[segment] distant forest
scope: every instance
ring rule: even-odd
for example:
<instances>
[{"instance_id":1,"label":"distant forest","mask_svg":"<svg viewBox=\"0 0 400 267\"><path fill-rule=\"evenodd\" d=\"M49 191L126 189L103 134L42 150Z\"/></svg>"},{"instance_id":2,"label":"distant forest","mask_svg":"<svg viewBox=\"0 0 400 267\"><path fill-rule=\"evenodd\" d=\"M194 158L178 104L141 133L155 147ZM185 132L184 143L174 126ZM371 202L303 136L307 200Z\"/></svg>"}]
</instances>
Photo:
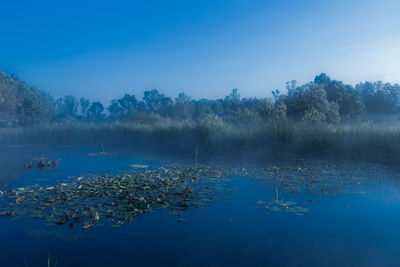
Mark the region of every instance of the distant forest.
<instances>
[{"instance_id":1,"label":"distant forest","mask_svg":"<svg viewBox=\"0 0 400 267\"><path fill-rule=\"evenodd\" d=\"M155 89L145 91L141 100L132 94L126 94L118 99L113 99L107 107L100 102L68 95L55 100L51 95L25 83L14 74L8 75L4 72L0 72L0 127L17 127L41 123L70 122L135 122L149 124L162 120L179 121L200 121L210 117L230 123L246 123L285 119L314 124L334 124L356 122L367 120L377 120L384 116L400 120L400 86L396 84L384 83L380 81L359 83L354 87L337 80L333 80L324 73L318 74L312 82L302 85L297 85L295 81L286 82L286 92L272 91L272 98L241 98L237 89L233 89L231 94L221 99L212 100L206 99L194 100L184 93L180 93L175 99L166 96Z\"/></svg>"}]
</instances>

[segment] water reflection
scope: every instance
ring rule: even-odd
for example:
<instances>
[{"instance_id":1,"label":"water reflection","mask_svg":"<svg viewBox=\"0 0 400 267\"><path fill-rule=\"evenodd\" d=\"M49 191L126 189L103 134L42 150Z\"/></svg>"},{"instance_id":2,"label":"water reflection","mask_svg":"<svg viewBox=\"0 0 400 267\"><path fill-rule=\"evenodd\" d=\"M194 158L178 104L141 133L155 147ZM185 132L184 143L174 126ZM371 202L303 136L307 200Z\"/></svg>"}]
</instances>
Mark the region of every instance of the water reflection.
<instances>
[{"instance_id":1,"label":"water reflection","mask_svg":"<svg viewBox=\"0 0 400 267\"><path fill-rule=\"evenodd\" d=\"M32 266L45 264L50 250L61 266L160 265L177 265L186 266L195 264L240 266L245 265L269 265L342 266L346 265L369 266L397 266L400 261L400 233L397 229L400 222L400 201L398 173L378 164L351 162L313 161L295 161L288 163L260 164L244 163L240 164L225 162L214 162L214 167L229 178L202 187L210 201L197 207L191 206L177 216L174 212L160 210L140 216L118 228L112 228L104 222L88 231L66 225L43 225L43 221L35 219L0 218L0 235L3 241L0 245L2 266L23 266L23 259L27 258ZM0 150L2 172L1 183L9 189L35 184L52 186L70 182L80 176L118 174L135 171L155 170L163 166L185 166L192 162L142 153L113 153L109 155L87 156L96 152L96 148L61 148L56 151L46 148L20 148ZM35 157L60 158L60 165L55 169L24 171L23 161ZM97 219L95 213L90 219Z\"/></svg>"}]
</instances>

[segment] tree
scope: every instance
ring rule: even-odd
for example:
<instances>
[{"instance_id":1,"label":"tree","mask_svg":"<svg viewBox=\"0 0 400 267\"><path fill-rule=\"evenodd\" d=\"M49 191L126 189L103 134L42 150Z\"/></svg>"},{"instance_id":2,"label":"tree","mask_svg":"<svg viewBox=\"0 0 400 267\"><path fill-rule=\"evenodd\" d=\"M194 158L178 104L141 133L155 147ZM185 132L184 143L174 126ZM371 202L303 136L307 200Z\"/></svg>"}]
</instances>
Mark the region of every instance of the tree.
<instances>
[{"instance_id":1,"label":"tree","mask_svg":"<svg viewBox=\"0 0 400 267\"><path fill-rule=\"evenodd\" d=\"M242 104L240 95L238 92L238 88L237 90L236 88L232 90L231 94L225 97L223 101L219 101L222 103L224 112L223 110L224 115L230 119L232 121L235 116L242 113L244 108Z\"/></svg>"},{"instance_id":2,"label":"tree","mask_svg":"<svg viewBox=\"0 0 400 267\"><path fill-rule=\"evenodd\" d=\"M108 108L107 108L110 113L111 117L115 119L119 118L122 114L123 114L124 110L119 103L120 102L116 100L112 100L111 103Z\"/></svg>"},{"instance_id":3,"label":"tree","mask_svg":"<svg viewBox=\"0 0 400 267\"><path fill-rule=\"evenodd\" d=\"M226 101L239 102L241 98L237 88L233 88L231 93L227 96L225 98Z\"/></svg>"},{"instance_id":4,"label":"tree","mask_svg":"<svg viewBox=\"0 0 400 267\"><path fill-rule=\"evenodd\" d=\"M279 89L275 89L277 90L273 90L272 93L273 100L276 102L279 102L281 100L282 96L282 95Z\"/></svg>"},{"instance_id":5,"label":"tree","mask_svg":"<svg viewBox=\"0 0 400 267\"><path fill-rule=\"evenodd\" d=\"M181 92L175 100L174 111L174 117L177 118L185 120L187 120L192 118L192 110L191 101L190 97L185 94L184 92Z\"/></svg>"},{"instance_id":6,"label":"tree","mask_svg":"<svg viewBox=\"0 0 400 267\"><path fill-rule=\"evenodd\" d=\"M292 91L296 90L297 86L296 87L297 81L295 80L291 80L290 82L286 82L286 89L289 95ZM278 94L279 96L279 90L276 90L276 91ZM274 93L273 94L274 96Z\"/></svg>"},{"instance_id":7,"label":"tree","mask_svg":"<svg viewBox=\"0 0 400 267\"><path fill-rule=\"evenodd\" d=\"M80 102L81 111L82 115L86 117L87 115L87 110L90 105L90 100L86 98L82 98L84 97L80 98L79 102Z\"/></svg>"},{"instance_id":8,"label":"tree","mask_svg":"<svg viewBox=\"0 0 400 267\"><path fill-rule=\"evenodd\" d=\"M56 108L57 112L60 117L65 118L75 117L78 107L78 102L74 96L70 95L67 95L62 98L57 99L56 104Z\"/></svg>"},{"instance_id":9,"label":"tree","mask_svg":"<svg viewBox=\"0 0 400 267\"><path fill-rule=\"evenodd\" d=\"M53 115L54 111L53 107L54 101L50 95L39 90L34 87L30 87L24 82L19 79L15 74L9 75L0 71L0 126L7 126L30 123L49 120Z\"/></svg>"},{"instance_id":10,"label":"tree","mask_svg":"<svg viewBox=\"0 0 400 267\"><path fill-rule=\"evenodd\" d=\"M351 121L358 120L365 110L365 106L362 100L361 94L350 85L345 85L343 82L335 80L331 80L329 76L324 73L320 73L322 74L316 76L314 80L314 84L319 84L326 91L328 102L334 102L338 105L338 109L340 117L342 121Z\"/></svg>"},{"instance_id":11,"label":"tree","mask_svg":"<svg viewBox=\"0 0 400 267\"><path fill-rule=\"evenodd\" d=\"M159 109L163 109L165 111L172 106L173 102L170 97L165 97L164 95L159 93L157 89L151 89L153 90L148 90L144 92L143 100L145 103L149 112L157 112L161 110Z\"/></svg>"},{"instance_id":12,"label":"tree","mask_svg":"<svg viewBox=\"0 0 400 267\"><path fill-rule=\"evenodd\" d=\"M291 90L288 93L285 97L283 101L287 107L287 111L288 115L299 120L314 123L320 122L324 122L337 123L339 118L338 113L338 105L328 101L326 91L324 90L322 85L315 83L310 83Z\"/></svg>"},{"instance_id":13,"label":"tree","mask_svg":"<svg viewBox=\"0 0 400 267\"><path fill-rule=\"evenodd\" d=\"M125 114L125 115L132 114L138 111L138 103L136 98L135 95L133 95L125 94L124 97L121 98L117 100L122 110L120 110L117 112L121 112ZM115 104L114 107L116 108Z\"/></svg>"},{"instance_id":14,"label":"tree","mask_svg":"<svg viewBox=\"0 0 400 267\"><path fill-rule=\"evenodd\" d=\"M361 95L366 107L367 113L370 115L394 115L398 113L400 109L400 86L397 84L384 83L380 81L376 82L370 82L360 83L356 85L356 89Z\"/></svg>"},{"instance_id":15,"label":"tree","mask_svg":"<svg viewBox=\"0 0 400 267\"><path fill-rule=\"evenodd\" d=\"M19 117L19 122L24 124L27 123L38 121L48 120L53 116L54 112L53 104L53 100L49 94L40 91L33 87L31 87L23 93L22 103L17 109L17 113Z\"/></svg>"},{"instance_id":16,"label":"tree","mask_svg":"<svg viewBox=\"0 0 400 267\"><path fill-rule=\"evenodd\" d=\"M274 102L272 99L268 98L266 99L264 99L258 103L258 108L257 106L258 112L259 114L262 118L267 119L271 118L274 114Z\"/></svg>"},{"instance_id":17,"label":"tree","mask_svg":"<svg viewBox=\"0 0 400 267\"><path fill-rule=\"evenodd\" d=\"M219 116L223 116L224 114L224 108L223 101L221 100L217 100L215 101L211 101L210 104L210 109L209 113L213 113Z\"/></svg>"},{"instance_id":18,"label":"tree","mask_svg":"<svg viewBox=\"0 0 400 267\"><path fill-rule=\"evenodd\" d=\"M103 118L103 115L104 107L102 103L98 101L94 101L89 108L88 113L89 118L95 120L99 120Z\"/></svg>"}]
</instances>

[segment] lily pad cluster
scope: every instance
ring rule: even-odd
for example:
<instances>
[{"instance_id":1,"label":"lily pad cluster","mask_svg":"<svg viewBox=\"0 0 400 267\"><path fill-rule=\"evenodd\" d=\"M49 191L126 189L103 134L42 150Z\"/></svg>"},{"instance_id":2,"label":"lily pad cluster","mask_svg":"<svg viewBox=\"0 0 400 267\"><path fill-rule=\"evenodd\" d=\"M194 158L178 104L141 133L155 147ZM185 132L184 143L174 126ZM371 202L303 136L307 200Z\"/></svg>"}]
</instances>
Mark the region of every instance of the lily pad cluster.
<instances>
[{"instance_id":1,"label":"lily pad cluster","mask_svg":"<svg viewBox=\"0 0 400 267\"><path fill-rule=\"evenodd\" d=\"M264 207L266 211L278 212L283 211L293 213L299 216L303 216L306 212L307 213L311 211L307 208L299 206L296 202L290 201L284 201L284 199L279 199L278 189L276 187L276 199L270 200L272 201L266 202L261 200L257 201L256 205L260 205Z\"/></svg>"},{"instance_id":2,"label":"lily pad cluster","mask_svg":"<svg viewBox=\"0 0 400 267\"><path fill-rule=\"evenodd\" d=\"M265 210L273 212L288 212L296 214L294 215L302 216L306 213L308 213L311 211L307 208L299 206L296 202L290 201L286 201L282 200L273 200L266 202L261 200L257 201L256 205L260 205L265 208Z\"/></svg>"},{"instance_id":3,"label":"lily pad cluster","mask_svg":"<svg viewBox=\"0 0 400 267\"><path fill-rule=\"evenodd\" d=\"M266 178L272 185L280 190L290 192L294 194L306 193L311 194L334 195L343 192L350 192L355 189L359 189L361 185L367 184L370 185L380 177L384 175L383 170L377 166L359 163L335 162L314 161L295 164L281 164L269 165L251 172L254 176Z\"/></svg>"},{"instance_id":4,"label":"lily pad cluster","mask_svg":"<svg viewBox=\"0 0 400 267\"><path fill-rule=\"evenodd\" d=\"M145 213L158 209L171 209L175 215L180 216L182 212L191 207L197 207L202 204L203 200L208 201L213 198L206 191L202 191L202 181L210 177L216 179L222 174L213 168L201 167L185 167L179 168L175 167L170 169L161 168L156 170L140 170L120 175L113 175L89 177L79 177L70 182L47 187L36 185L8 190L4 191L0 196L3 202L0 209L0 216L8 216L18 218L23 217L43 219L50 224L62 225L66 224L72 227L79 224L84 231L92 228L104 220L111 222L114 227L124 224Z\"/></svg>"},{"instance_id":5,"label":"lily pad cluster","mask_svg":"<svg viewBox=\"0 0 400 267\"><path fill-rule=\"evenodd\" d=\"M190 207L198 207L214 199L215 195L224 185L220 182L228 181L237 176L248 177L256 177L268 181L277 191L277 198L268 202L260 201L256 203L269 211L276 212L284 211L300 215L306 214L309 210L291 201L278 200L278 190L295 194L306 192L310 194L336 194L340 192L347 192L352 188L360 188L364 184L371 184L377 176L382 177L382 169L377 166L342 163L316 162L311 162L272 164L263 166L223 168L217 167L195 166L164 168L150 170L146 165L130 165L137 170L119 175L108 175L85 177L80 177L51 186L45 186L35 185L0 191L0 216L6 216L16 218L37 218L45 221L49 224L78 226L85 230L92 228L102 222L110 222L114 228L122 225L145 213L160 209L169 209L173 215L181 216L184 211ZM181 217L177 222L184 222Z\"/></svg>"}]
</instances>

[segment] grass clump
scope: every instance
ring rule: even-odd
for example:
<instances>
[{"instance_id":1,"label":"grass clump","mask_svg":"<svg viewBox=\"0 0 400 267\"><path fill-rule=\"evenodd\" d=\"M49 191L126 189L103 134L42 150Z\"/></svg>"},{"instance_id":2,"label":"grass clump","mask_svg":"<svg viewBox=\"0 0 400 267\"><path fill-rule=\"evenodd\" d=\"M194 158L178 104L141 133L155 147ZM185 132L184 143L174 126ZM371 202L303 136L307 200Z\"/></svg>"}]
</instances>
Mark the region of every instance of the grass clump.
<instances>
[{"instance_id":1,"label":"grass clump","mask_svg":"<svg viewBox=\"0 0 400 267\"><path fill-rule=\"evenodd\" d=\"M400 124L383 124L365 123L336 125L304 123L287 120L261 121L244 124L227 123L216 116L209 116L206 120L181 122L164 120L151 125L135 123L88 124L61 125L49 125L37 127L0 130L0 144L36 144L59 145L71 144L76 145L94 145L103 144L113 146L156 146L172 153L193 154L197 145L203 155L230 155L246 153L253 156L269 157L276 159L301 158L348 159L357 159L379 161L395 161L400 159Z\"/></svg>"}]
</instances>

